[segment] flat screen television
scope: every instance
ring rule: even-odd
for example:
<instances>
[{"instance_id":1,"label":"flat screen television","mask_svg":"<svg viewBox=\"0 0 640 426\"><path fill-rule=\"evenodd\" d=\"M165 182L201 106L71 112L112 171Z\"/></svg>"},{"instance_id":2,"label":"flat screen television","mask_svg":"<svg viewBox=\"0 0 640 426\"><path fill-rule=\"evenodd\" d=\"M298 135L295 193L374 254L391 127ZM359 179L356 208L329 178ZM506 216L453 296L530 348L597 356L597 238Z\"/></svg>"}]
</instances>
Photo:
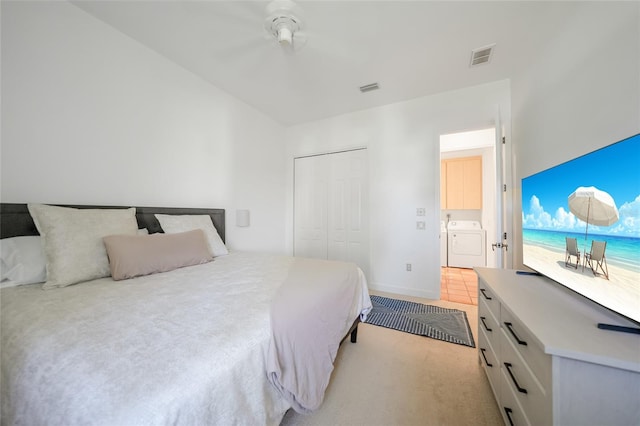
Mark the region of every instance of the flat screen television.
<instances>
[{"instance_id":1,"label":"flat screen television","mask_svg":"<svg viewBox=\"0 0 640 426\"><path fill-rule=\"evenodd\" d=\"M522 236L524 265L587 298L635 322L640 325L640 134L638 134L522 179ZM635 326L632 332L638 332Z\"/></svg>"}]
</instances>

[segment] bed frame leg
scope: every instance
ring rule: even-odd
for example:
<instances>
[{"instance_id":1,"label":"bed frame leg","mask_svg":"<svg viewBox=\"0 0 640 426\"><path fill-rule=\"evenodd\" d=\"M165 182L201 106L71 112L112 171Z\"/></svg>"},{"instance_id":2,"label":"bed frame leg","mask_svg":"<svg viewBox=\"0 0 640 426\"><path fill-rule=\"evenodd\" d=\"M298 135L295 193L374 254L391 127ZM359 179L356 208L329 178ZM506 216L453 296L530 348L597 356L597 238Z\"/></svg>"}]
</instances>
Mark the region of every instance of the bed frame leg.
<instances>
[{"instance_id":1,"label":"bed frame leg","mask_svg":"<svg viewBox=\"0 0 640 426\"><path fill-rule=\"evenodd\" d=\"M350 340L352 343L356 343L357 339L358 324L360 323L360 318L358 317L354 322L349 330L340 342L340 346L350 335Z\"/></svg>"},{"instance_id":2,"label":"bed frame leg","mask_svg":"<svg viewBox=\"0 0 640 426\"><path fill-rule=\"evenodd\" d=\"M350 339L351 343L356 343L357 341L357 337L358 327L357 323L351 332L350 336L351 335Z\"/></svg>"}]
</instances>

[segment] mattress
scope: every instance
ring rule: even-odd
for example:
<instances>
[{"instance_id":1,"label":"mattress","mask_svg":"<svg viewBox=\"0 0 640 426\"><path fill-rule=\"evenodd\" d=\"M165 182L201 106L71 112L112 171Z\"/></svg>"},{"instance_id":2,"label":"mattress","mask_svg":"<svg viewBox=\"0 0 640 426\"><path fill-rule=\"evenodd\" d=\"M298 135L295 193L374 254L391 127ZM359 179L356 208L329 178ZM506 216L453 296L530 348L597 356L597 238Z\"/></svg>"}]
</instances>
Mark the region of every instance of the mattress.
<instances>
[{"instance_id":1,"label":"mattress","mask_svg":"<svg viewBox=\"0 0 640 426\"><path fill-rule=\"evenodd\" d=\"M266 355L271 337L270 306L295 261L292 257L234 252L210 263L123 281L105 278L54 290L43 290L40 284L1 289L1 361L2 425L76 424L117 425L142 424L177 424L278 425L290 404L269 381L265 372ZM357 314L366 310L368 295L365 282L351 304L350 311Z\"/></svg>"}]
</instances>

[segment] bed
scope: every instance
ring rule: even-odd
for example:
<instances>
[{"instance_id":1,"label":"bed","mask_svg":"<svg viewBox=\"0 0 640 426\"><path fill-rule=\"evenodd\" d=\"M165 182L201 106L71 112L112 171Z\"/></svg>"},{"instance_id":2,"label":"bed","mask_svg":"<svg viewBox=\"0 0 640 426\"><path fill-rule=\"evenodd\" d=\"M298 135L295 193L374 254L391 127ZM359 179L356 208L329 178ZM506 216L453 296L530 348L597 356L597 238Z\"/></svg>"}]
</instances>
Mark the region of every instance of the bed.
<instances>
[{"instance_id":1,"label":"bed","mask_svg":"<svg viewBox=\"0 0 640 426\"><path fill-rule=\"evenodd\" d=\"M119 280L107 276L43 291L43 283L12 286L0 289L1 315L1 419L3 425L27 425L44 424L151 425L172 424L277 425L290 407L300 412L314 411L321 404L339 344L348 336L355 342L358 322L371 308L365 277L355 264L254 253L231 252L206 262ZM224 242L224 209L139 208L135 208L136 228L159 238L162 230L156 214L177 216L208 216ZM1 204L0 213L2 239L39 234L25 204ZM112 211L115 207L67 206L82 209ZM153 238L130 236L133 241L147 241Z\"/></svg>"}]
</instances>

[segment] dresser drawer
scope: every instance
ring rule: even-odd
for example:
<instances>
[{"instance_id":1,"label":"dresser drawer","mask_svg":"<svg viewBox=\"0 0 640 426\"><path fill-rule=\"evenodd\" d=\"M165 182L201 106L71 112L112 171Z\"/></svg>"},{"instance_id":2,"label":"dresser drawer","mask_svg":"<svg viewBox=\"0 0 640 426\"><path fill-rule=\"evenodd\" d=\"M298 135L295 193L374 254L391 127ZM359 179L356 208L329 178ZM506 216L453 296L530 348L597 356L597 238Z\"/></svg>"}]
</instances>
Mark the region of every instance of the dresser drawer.
<instances>
[{"instance_id":1,"label":"dresser drawer","mask_svg":"<svg viewBox=\"0 0 640 426\"><path fill-rule=\"evenodd\" d=\"M478 354L480 363L484 368L490 383L493 389L496 400L499 400L500 390L499 391L500 381L500 362L496 351L499 346L493 346L491 342L484 331L480 330L478 334Z\"/></svg>"},{"instance_id":2,"label":"dresser drawer","mask_svg":"<svg viewBox=\"0 0 640 426\"><path fill-rule=\"evenodd\" d=\"M512 387L508 383L510 379L507 375L508 374L503 368L502 371L501 377L500 410L507 426L529 426L531 424L517 398L513 391Z\"/></svg>"},{"instance_id":3,"label":"dresser drawer","mask_svg":"<svg viewBox=\"0 0 640 426\"><path fill-rule=\"evenodd\" d=\"M514 316L510 311L501 305L500 319L502 328L508 341L512 344L515 349L526 362L529 368L544 388L549 388L551 383L551 357L543 352L542 348L519 319Z\"/></svg>"},{"instance_id":4,"label":"dresser drawer","mask_svg":"<svg viewBox=\"0 0 640 426\"><path fill-rule=\"evenodd\" d=\"M485 283L481 279L478 282L478 300L486 301L486 306L489 310L494 316L496 320L499 320L500 310L500 303L496 297L492 289Z\"/></svg>"},{"instance_id":5,"label":"dresser drawer","mask_svg":"<svg viewBox=\"0 0 640 426\"><path fill-rule=\"evenodd\" d=\"M507 379L506 381L516 399L523 410L528 420L535 425L547 425L552 423L552 412L551 387L545 388L534 375L528 365L528 359L522 357L512 342L508 332L503 329L500 350L500 357L502 373Z\"/></svg>"},{"instance_id":6,"label":"dresser drawer","mask_svg":"<svg viewBox=\"0 0 640 426\"><path fill-rule=\"evenodd\" d=\"M485 300L479 299L478 302L478 328L483 330L487 332L487 336L491 339L497 341L499 340L498 335L499 337L500 324L497 316L499 312L494 313L490 309Z\"/></svg>"}]
</instances>

